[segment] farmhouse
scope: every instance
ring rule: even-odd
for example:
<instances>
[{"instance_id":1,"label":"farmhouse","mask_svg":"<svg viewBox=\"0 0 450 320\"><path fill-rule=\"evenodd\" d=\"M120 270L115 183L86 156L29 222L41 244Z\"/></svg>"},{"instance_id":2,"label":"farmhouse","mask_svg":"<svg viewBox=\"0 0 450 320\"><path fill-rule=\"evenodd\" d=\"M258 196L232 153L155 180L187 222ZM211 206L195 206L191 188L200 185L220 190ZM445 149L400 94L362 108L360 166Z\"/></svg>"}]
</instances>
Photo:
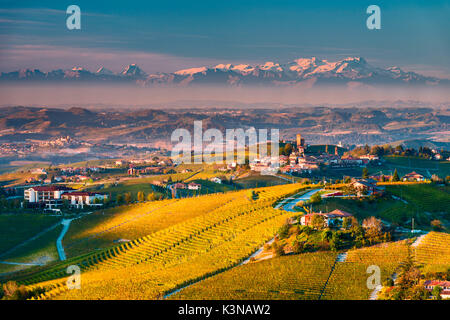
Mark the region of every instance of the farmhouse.
<instances>
[{"instance_id":1,"label":"farmhouse","mask_svg":"<svg viewBox=\"0 0 450 320\"><path fill-rule=\"evenodd\" d=\"M172 188L177 189L186 189L186 185L182 183L176 183L174 184L173 184Z\"/></svg>"},{"instance_id":2,"label":"farmhouse","mask_svg":"<svg viewBox=\"0 0 450 320\"><path fill-rule=\"evenodd\" d=\"M69 204L74 207L78 208L82 208L85 206L101 206L103 201L108 198L108 196L103 194L87 192L73 192L69 193L66 193L61 196L62 199L69 200Z\"/></svg>"},{"instance_id":3,"label":"farmhouse","mask_svg":"<svg viewBox=\"0 0 450 320\"><path fill-rule=\"evenodd\" d=\"M46 209L54 209L62 204L61 198L62 194L67 193L74 191L73 189L63 186L38 186L36 187L32 187L24 191L24 199L30 204L34 206L45 206Z\"/></svg>"},{"instance_id":4,"label":"farmhouse","mask_svg":"<svg viewBox=\"0 0 450 320\"><path fill-rule=\"evenodd\" d=\"M192 182L188 184L188 189L191 190L198 190L202 187L200 186L202 185Z\"/></svg>"},{"instance_id":5,"label":"farmhouse","mask_svg":"<svg viewBox=\"0 0 450 320\"><path fill-rule=\"evenodd\" d=\"M443 299L447 299L450 298L450 281L429 280L428 280L424 282L424 288L431 292L432 291L434 287L438 286L442 288L441 296Z\"/></svg>"},{"instance_id":6,"label":"farmhouse","mask_svg":"<svg viewBox=\"0 0 450 320\"><path fill-rule=\"evenodd\" d=\"M420 174L416 173L418 172L413 171L413 172L407 174L401 179L404 181L416 181L421 182L419 181L424 181L424 176Z\"/></svg>"},{"instance_id":7,"label":"farmhouse","mask_svg":"<svg viewBox=\"0 0 450 320\"><path fill-rule=\"evenodd\" d=\"M320 215L324 217L325 221L325 225L328 227L336 227L342 225L342 222L345 217L350 217L353 215L349 213L338 209L336 209L328 213L315 213L307 214L301 217L300 221L302 225L310 225L313 217L315 215Z\"/></svg>"},{"instance_id":8,"label":"farmhouse","mask_svg":"<svg viewBox=\"0 0 450 320\"><path fill-rule=\"evenodd\" d=\"M222 182L222 180L221 179L217 177L214 177L209 180L215 183L221 184Z\"/></svg>"}]
</instances>

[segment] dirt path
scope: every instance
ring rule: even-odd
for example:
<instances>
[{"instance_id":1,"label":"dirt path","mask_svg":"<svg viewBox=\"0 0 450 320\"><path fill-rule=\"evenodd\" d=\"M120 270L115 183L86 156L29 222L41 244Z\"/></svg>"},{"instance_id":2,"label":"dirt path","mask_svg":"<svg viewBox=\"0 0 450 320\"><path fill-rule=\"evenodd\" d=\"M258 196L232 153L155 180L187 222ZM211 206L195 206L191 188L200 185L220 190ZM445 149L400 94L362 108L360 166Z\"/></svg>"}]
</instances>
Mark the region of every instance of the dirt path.
<instances>
[{"instance_id":1,"label":"dirt path","mask_svg":"<svg viewBox=\"0 0 450 320\"><path fill-rule=\"evenodd\" d=\"M66 257L62 243L63 238L67 232L69 228L70 224L73 219L64 219L61 223L63 226L63 228L59 236L56 241L56 245L59 257L61 261L67 260L66 259Z\"/></svg>"},{"instance_id":2,"label":"dirt path","mask_svg":"<svg viewBox=\"0 0 450 320\"><path fill-rule=\"evenodd\" d=\"M43 266L46 264L38 263L26 263L14 262L4 261L0 261L0 264L16 265L27 266Z\"/></svg>"},{"instance_id":3,"label":"dirt path","mask_svg":"<svg viewBox=\"0 0 450 320\"><path fill-rule=\"evenodd\" d=\"M345 263L348 253L346 252L338 254L338 255L331 269L327 279L324 285L321 290L318 300L321 300L326 290L326 288L330 279L331 279L333 273L336 267L337 263Z\"/></svg>"}]
</instances>

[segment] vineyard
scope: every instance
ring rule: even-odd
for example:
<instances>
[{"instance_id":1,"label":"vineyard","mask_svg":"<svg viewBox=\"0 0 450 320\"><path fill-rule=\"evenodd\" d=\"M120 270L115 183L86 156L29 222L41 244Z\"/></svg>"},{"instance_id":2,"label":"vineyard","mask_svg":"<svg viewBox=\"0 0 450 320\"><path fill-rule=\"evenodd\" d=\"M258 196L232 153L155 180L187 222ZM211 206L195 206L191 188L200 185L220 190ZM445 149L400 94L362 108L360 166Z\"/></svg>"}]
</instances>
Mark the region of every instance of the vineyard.
<instances>
[{"instance_id":1,"label":"vineyard","mask_svg":"<svg viewBox=\"0 0 450 320\"><path fill-rule=\"evenodd\" d=\"M40 298L58 297L72 299L95 299L99 298L118 299L150 299L157 298L181 286L227 269L238 264L250 255L271 238L290 215L282 210L273 209L272 205L278 198L292 194L299 189L300 185L288 185L270 188L262 188L257 190L259 196L257 200L249 199L247 190L223 195L205 196L205 203L211 202L211 207L209 211L202 207L203 214L197 214L172 225L131 241L102 250L93 251L43 269L36 269L20 274L16 279L20 283L28 285L28 289L43 288L46 292ZM83 281L82 289L65 291L66 266L77 264L82 269ZM182 200L161 201L162 208L167 208L172 205L177 206L172 213L174 217L180 212L196 207L194 203L181 205ZM141 219L137 213L130 215L143 226L149 222ZM126 226L126 220L119 219L114 222ZM112 226L103 226L107 232Z\"/></svg>"},{"instance_id":2,"label":"vineyard","mask_svg":"<svg viewBox=\"0 0 450 320\"><path fill-rule=\"evenodd\" d=\"M396 270L401 262L407 258L409 245L406 241L398 241L400 242L385 243L370 247L350 250L347 254L347 258L345 262L337 262L334 270L331 276L324 293L323 299L340 300L367 300L372 290L368 289L366 281L369 275L366 271L370 265L375 265L379 267L381 272L381 281L392 275Z\"/></svg>"},{"instance_id":3,"label":"vineyard","mask_svg":"<svg viewBox=\"0 0 450 320\"><path fill-rule=\"evenodd\" d=\"M424 264L424 271L434 271L432 272L441 271L446 271L450 266L450 235L446 233L430 232L424 237L417 247L414 248L414 253L416 262L420 264Z\"/></svg>"},{"instance_id":4,"label":"vineyard","mask_svg":"<svg viewBox=\"0 0 450 320\"><path fill-rule=\"evenodd\" d=\"M282 257L243 265L211 278L207 279L189 287L172 296L171 299L235 299L239 300L254 299L311 300L318 299L336 258L337 254L329 252L322 252L318 253L308 253L300 255Z\"/></svg>"},{"instance_id":5,"label":"vineyard","mask_svg":"<svg viewBox=\"0 0 450 320\"><path fill-rule=\"evenodd\" d=\"M136 204L93 213L80 220L74 220L64 240L64 245L67 249L68 256L73 256L85 253L98 248L105 248L114 245L115 241L121 240L125 241L140 238L171 226L207 213L239 197L245 197L244 193L227 193L219 196L215 195L202 196L201 198L187 198L179 200L174 199ZM198 206L200 200L202 205Z\"/></svg>"},{"instance_id":6,"label":"vineyard","mask_svg":"<svg viewBox=\"0 0 450 320\"><path fill-rule=\"evenodd\" d=\"M313 300L322 299L338 300L347 299L367 299L372 290L368 289L366 283L369 275L366 271L368 266L373 264L379 266L381 270L381 279L390 276L407 256L409 244L405 241L390 243L359 249L354 249L349 251L345 262L336 262L337 253L329 252L306 253L298 255L284 256L259 262L246 264L197 283L182 290L173 295L169 299L282 299L286 300L291 299Z\"/></svg>"},{"instance_id":7,"label":"vineyard","mask_svg":"<svg viewBox=\"0 0 450 320\"><path fill-rule=\"evenodd\" d=\"M241 264L268 241L272 239L280 228L293 213L273 208L276 202L309 188L299 184L284 185L195 197L139 203L97 212L74 221L64 240L64 246L70 254L68 260L49 264L44 267L35 267L17 272L12 279L35 293L34 299L244 299L367 299L373 290L367 288L367 267L374 264L380 267L382 281L397 271L400 263L405 260L410 252L414 252L417 261L428 266L450 266L449 235L433 232L424 237L418 246L411 251L409 240L380 244L370 247L348 250L345 261L337 260L338 252L325 251L284 256L252 263ZM77 265L81 268L82 285L80 290L69 290L66 285L68 275L66 271L69 265Z\"/></svg>"}]
</instances>

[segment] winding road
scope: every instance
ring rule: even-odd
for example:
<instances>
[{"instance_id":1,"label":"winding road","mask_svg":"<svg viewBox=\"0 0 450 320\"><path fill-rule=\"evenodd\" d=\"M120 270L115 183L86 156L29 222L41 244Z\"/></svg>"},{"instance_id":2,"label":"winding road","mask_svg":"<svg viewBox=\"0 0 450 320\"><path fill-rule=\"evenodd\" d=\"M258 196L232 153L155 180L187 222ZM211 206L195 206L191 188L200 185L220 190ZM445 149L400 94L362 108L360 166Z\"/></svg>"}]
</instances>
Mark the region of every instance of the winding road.
<instances>
[{"instance_id":1,"label":"winding road","mask_svg":"<svg viewBox=\"0 0 450 320\"><path fill-rule=\"evenodd\" d=\"M323 189L315 189L309 191L297 198L289 198L287 199L292 199L285 204L282 204L283 211L284 210L290 212L297 212L294 209L298 202L303 201L308 201L311 197L313 195L318 192L322 190Z\"/></svg>"}]
</instances>

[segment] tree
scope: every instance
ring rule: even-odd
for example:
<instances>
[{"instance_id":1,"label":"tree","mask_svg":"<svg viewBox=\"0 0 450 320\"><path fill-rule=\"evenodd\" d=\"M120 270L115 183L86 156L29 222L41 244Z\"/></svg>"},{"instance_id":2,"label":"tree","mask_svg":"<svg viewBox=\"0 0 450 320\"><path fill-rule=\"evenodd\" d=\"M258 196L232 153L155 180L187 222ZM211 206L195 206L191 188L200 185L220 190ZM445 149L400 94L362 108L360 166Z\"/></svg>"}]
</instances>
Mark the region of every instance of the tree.
<instances>
[{"instance_id":1,"label":"tree","mask_svg":"<svg viewBox=\"0 0 450 320\"><path fill-rule=\"evenodd\" d=\"M313 204L320 204L322 200L322 199L321 195L317 192L315 193L311 196L310 201Z\"/></svg>"},{"instance_id":2,"label":"tree","mask_svg":"<svg viewBox=\"0 0 450 320\"><path fill-rule=\"evenodd\" d=\"M314 229L321 230L325 227L325 219L323 215L318 214L314 214L311 219L311 225Z\"/></svg>"},{"instance_id":3,"label":"tree","mask_svg":"<svg viewBox=\"0 0 450 320\"><path fill-rule=\"evenodd\" d=\"M397 168L396 170L395 168L394 173L392 177L392 181L394 182L396 182L400 181L400 179L398 175Z\"/></svg>"},{"instance_id":4,"label":"tree","mask_svg":"<svg viewBox=\"0 0 450 320\"><path fill-rule=\"evenodd\" d=\"M156 200L156 195L153 193L149 193L147 196L147 201L152 201Z\"/></svg>"},{"instance_id":5,"label":"tree","mask_svg":"<svg viewBox=\"0 0 450 320\"><path fill-rule=\"evenodd\" d=\"M280 229L278 235L279 233L279 238L282 239L287 238L289 234L290 225L287 223L285 223Z\"/></svg>"},{"instance_id":6,"label":"tree","mask_svg":"<svg viewBox=\"0 0 450 320\"><path fill-rule=\"evenodd\" d=\"M330 241L331 237L332 239L333 233L332 231L328 229L323 231L321 237L323 242L324 241Z\"/></svg>"},{"instance_id":7,"label":"tree","mask_svg":"<svg viewBox=\"0 0 450 320\"><path fill-rule=\"evenodd\" d=\"M374 239L381 236L382 235L382 231L383 225L381 221L373 216L365 219L364 220L362 225L365 230L365 234L367 238L371 238Z\"/></svg>"},{"instance_id":8,"label":"tree","mask_svg":"<svg viewBox=\"0 0 450 320\"><path fill-rule=\"evenodd\" d=\"M15 281L8 281L8 282L4 284L2 290L4 295L3 299L10 300L23 300L27 298L27 291L24 285L18 286Z\"/></svg>"},{"instance_id":9,"label":"tree","mask_svg":"<svg viewBox=\"0 0 450 320\"><path fill-rule=\"evenodd\" d=\"M337 251L341 246L341 240L340 238L341 232L339 231L332 233L332 237L330 241L330 249L333 251Z\"/></svg>"},{"instance_id":10,"label":"tree","mask_svg":"<svg viewBox=\"0 0 450 320\"><path fill-rule=\"evenodd\" d=\"M132 193L128 192L124 194L124 199L126 204L130 204L132 200L131 194Z\"/></svg>"},{"instance_id":11,"label":"tree","mask_svg":"<svg viewBox=\"0 0 450 320\"><path fill-rule=\"evenodd\" d=\"M359 224L356 218L352 216L353 217L345 217L343 218L342 227L345 229L349 229Z\"/></svg>"},{"instance_id":12,"label":"tree","mask_svg":"<svg viewBox=\"0 0 450 320\"><path fill-rule=\"evenodd\" d=\"M145 196L144 192L140 191L139 191L137 195L137 200L140 202L144 202L145 200Z\"/></svg>"},{"instance_id":13,"label":"tree","mask_svg":"<svg viewBox=\"0 0 450 320\"><path fill-rule=\"evenodd\" d=\"M433 299L436 300L440 300L442 299L441 295L442 289L440 286L434 286L434 287L431 292L432 296L433 294Z\"/></svg>"},{"instance_id":14,"label":"tree","mask_svg":"<svg viewBox=\"0 0 450 320\"><path fill-rule=\"evenodd\" d=\"M275 256L278 257L284 255L284 249L282 245L280 245L276 240L272 245L272 249Z\"/></svg>"},{"instance_id":15,"label":"tree","mask_svg":"<svg viewBox=\"0 0 450 320\"><path fill-rule=\"evenodd\" d=\"M365 168L367 167L363 168L362 173L362 178L365 179L369 178L369 173L367 168Z\"/></svg>"},{"instance_id":16,"label":"tree","mask_svg":"<svg viewBox=\"0 0 450 320\"><path fill-rule=\"evenodd\" d=\"M288 143L284 146L283 155L289 156L292 153L293 147L290 143Z\"/></svg>"},{"instance_id":17,"label":"tree","mask_svg":"<svg viewBox=\"0 0 450 320\"><path fill-rule=\"evenodd\" d=\"M116 198L117 204L119 204L123 203L123 196L120 194L118 194Z\"/></svg>"},{"instance_id":18,"label":"tree","mask_svg":"<svg viewBox=\"0 0 450 320\"><path fill-rule=\"evenodd\" d=\"M443 228L442 222L440 220L436 219L434 220L432 220L430 224L431 224L433 230L436 231L441 231Z\"/></svg>"}]
</instances>

